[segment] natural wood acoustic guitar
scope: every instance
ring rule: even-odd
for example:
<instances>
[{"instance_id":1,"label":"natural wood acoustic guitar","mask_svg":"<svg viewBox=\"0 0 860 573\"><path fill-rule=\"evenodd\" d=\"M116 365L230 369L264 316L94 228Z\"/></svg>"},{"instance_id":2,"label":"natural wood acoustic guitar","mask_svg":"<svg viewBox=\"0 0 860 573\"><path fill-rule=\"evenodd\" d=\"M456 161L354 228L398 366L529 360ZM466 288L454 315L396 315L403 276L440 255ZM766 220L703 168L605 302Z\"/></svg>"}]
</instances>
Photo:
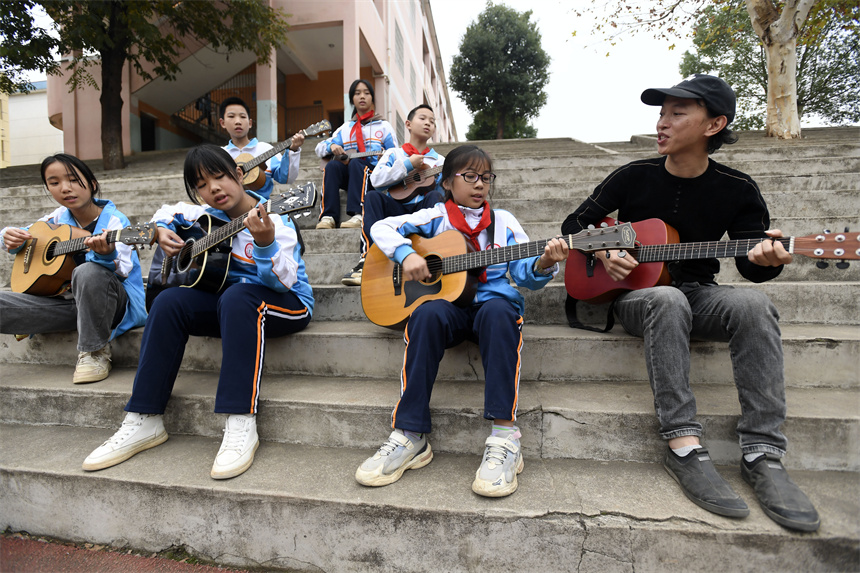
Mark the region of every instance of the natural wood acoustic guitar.
<instances>
[{"instance_id":1,"label":"natural wood acoustic guitar","mask_svg":"<svg viewBox=\"0 0 860 573\"><path fill-rule=\"evenodd\" d=\"M415 235L410 236L414 250L426 260L432 277L425 281L405 281L401 266L388 259L375 243L369 250L363 268L361 288L362 307L368 319L379 326L398 329L404 326L413 310L426 301L441 299L465 306L474 299L479 273L472 272L491 265L542 255L549 239L479 251L471 251L471 245L459 231L451 230L429 239ZM567 242L569 249L588 252L596 250L630 248L635 245L635 234L631 225L626 224L606 228L586 230L559 238Z\"/></svg>"},{"instance_id":2,"label":"natural wood acoustic guitar","mask_svg":"<svg viewBox=\"0 0 860 573\"><path fill-rule=\"evenodd\" d=\"M631 224L637 238L637 247L626 250L640 263L624 280L616 282L606 272L603 264L580 252L571 252L566 263L565 276L565 288L572 298L595 304L611 301L624 292L657 286L671 284L671 279L666 262L673 261L714 258L743 257L760 242L771 240L780 242L789 253L819 259L839 259L844 262L836 264L841 268L848 265L843 261L860 259L860 233L824 233L802 237L766 238L680 243L677 231L659 219L648 219ZM610 224L618 223L607 217L603 222Z\"/></svg>"}]
</instances>

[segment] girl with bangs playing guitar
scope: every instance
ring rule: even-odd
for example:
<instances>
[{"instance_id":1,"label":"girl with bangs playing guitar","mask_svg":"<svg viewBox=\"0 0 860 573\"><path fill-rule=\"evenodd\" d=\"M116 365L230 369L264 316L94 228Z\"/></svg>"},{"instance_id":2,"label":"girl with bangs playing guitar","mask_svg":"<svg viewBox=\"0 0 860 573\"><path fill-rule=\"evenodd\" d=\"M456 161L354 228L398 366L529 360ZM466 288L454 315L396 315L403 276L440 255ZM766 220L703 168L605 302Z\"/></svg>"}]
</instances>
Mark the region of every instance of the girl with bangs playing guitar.
<instances>
[{"instance_id":1,"label":"girl with bangs playing guitar","mask_svg":"<svg viewBox=\"0 0 860 573\"><path fill-rule=\"evenodd\" d=\"M29 248L48 256L48 246L63 233L70 239L62 243L83 242L75 254L65 255L73 261L64 262L57 256L49 264L46 277L48 288L39 294L30 294L45 283L40 279L30 281L28 276L22 276L22 282L31 289L24 292L0 292L0 332L21 335L77 330L78 357L72 381L76 384L96 382L107 378L111 369L110 341L132 328L142 326L145 321L144 289L139 258L134 248L119 241L109 240L110 234L130 225L129 220L111 201L99 198L100 186L91 169L77 157L62 153L47 157L41 164L41 180L59 207L27 228L7 227L0 231L3 249L21 258ZM35 275L43 256L35 256L25 275ZM70 277L56 265L72 267ZM16 266L12 279L13 291L16 285Z\"/></svg>"}]
</instances>

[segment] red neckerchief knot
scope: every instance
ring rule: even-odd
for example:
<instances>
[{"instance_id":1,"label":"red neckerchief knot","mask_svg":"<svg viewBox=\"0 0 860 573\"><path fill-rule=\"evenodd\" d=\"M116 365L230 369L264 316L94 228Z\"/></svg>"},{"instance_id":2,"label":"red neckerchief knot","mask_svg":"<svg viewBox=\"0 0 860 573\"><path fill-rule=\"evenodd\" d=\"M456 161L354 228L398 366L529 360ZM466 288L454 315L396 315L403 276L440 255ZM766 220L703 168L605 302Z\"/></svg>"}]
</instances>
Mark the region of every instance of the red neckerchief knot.
<instances>
[{"instance_id":1,"label":"red neckerchief knot","mask_svg":"<svg viewBox=\"0 0 860 573\"><path fill-rule=\"evenodd\" d=\"M424 151L420 151L416 148L410 143L407 143L402 146L402 149L406 152L408 156L416 155L425 155L430 152L430 147L425 147Z\"/></svg>"},{"instance_id":2,"label":"red neckerchief knot","mask_svg":"<svg viewBox=\"0 0 860 573\"><path fill-rule=\"evenodd\" d=\"M351 139L356 140L358 151L363 153L366 149L363 135L362 124L366 121L371 119L375 112L371 109L366 114L357 116L351 131Z\"/></svg>"},{"instance_id":3,"label":"red neckerchief knot","mask_svg":"<svg viewBox=\"0 0 860 573\"><path fill-rule=\"evenodd\" d=\"M481 250L478 240L479 233L487 228L491 224L490 207L485 200L483 204L483 212L480 220L478 224L474 229L470 228L460 207L451 198L444 203L448 214L448 218L453 227L462 233L474 248L476 252ZM487 283L486 269L484 269L479 277L480 282ZM489 237L488 242L492 242L494 237Z\"/></svg>"}]
</instances>

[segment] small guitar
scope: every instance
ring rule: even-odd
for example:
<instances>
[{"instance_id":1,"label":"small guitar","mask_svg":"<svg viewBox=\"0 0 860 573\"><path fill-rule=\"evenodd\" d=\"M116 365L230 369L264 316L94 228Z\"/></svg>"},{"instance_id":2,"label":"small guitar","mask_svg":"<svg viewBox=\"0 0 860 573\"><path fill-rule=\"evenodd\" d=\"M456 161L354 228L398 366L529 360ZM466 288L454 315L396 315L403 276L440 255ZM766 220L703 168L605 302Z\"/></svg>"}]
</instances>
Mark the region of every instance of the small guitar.
<instances>
[{"instance_id":1,"label":"small guitar","mask_svg":"<svg viewBox=\"0 0 860 573\"><path fill-rule=\"evenodd\" d=\"M266 179L265 168L258 167L272 157L292 146L292 138L277 144L271 149L255 157L248 153L239 154L234 160L244 173L243 180L243 184L244 188L256 191L260 189L265 185ZM331 123L327 120L323 120L304 129L299 132L306 136L316 135L323 132L331 130Z\"/></svg>"},{"instance_id":2,"label":"small guitar","mask_svg":"<svg viewBox=\"0 0 860 573\"><path fill-rule=\"evenodd\" d=\"M87 250L84 241L90 234L77 227L66 225L53 225L40 221L35 223L28 229L33 238L27 240L14 259L11 280L11 288L13 292L44 296L51 296L60 292L64 284L69 281L76 265L71 254ZM156 236L154 224L128 226L124 229L107 231L107 243L121 243L129 245L148 245L153 243Z\"/></svg>"},{"instance_id":3,"label":"small guitar","mask_svg":"<svg viewBox=\"0 0 860 573\"><path fill-rule=\"evenodd\" d=\"M435 187L436 175L442 172L443 166L437 166L421 170L417 170L407 176L387 189L390 196L394 199L401 202L407 202L420 193L431 190Z\"/></svg>"},{"instance_id":4,"label":"small guitar","mask_svg":"<svg viewBox=\"0 0 860 573\"><path fill-rule=\"evenodd\" d=\"M401 266L388 259L375 244L370 249L364 263L361 290L362 307L367 318L375 324L390 328L402 328L415 308L426 301L440 299L463 305L470 303L474 297L478 279L477 273L465 272L491 265L542 255L549 240L542 240L481 251L470 251L471 246L460 232L451 230L429 239L414 235L410 237L414 250L424 258L433 277L425 281L404 281ZM596 250L629 248L634 247L636 236L630 223L617 226L583 231L574 235L561 236L571 250L592 251Z\"/></svg>"},{"instance_id":5,"label":"small guitar","mask_svg":"<svg viewBox=\"0 0 860 573\"><path fill-rule=\"evenodd\" d=\"M247 213L228 222L205 215L199 218L194 225L180 229L176 232L186 243L175 256L164 256L160 248L155 254L162 253L163 259L156 271L160 269L160 277L150 272L147 289L153 288L153 292L147 292L147 299L150 304L156 294L165 288L176 286L193 287L212 292L219 292L225 285L232 253L232 238L244 229ZM317 195L314 183L307 184L270 198L263 206L268 213L278 215L310 210L316 202ZM155 256L152 265L156 266Z\"/></svg>"},{"instance_id":6,"label":"small guitar","mask_svg":"<svg viewBox=\"0 0 860 573\"><path fill-rule=\"evenodd\" d=\"M678 231L658 219L649 219L631 224L637 236L637 247L627 251L640 263L624 280L616 282L607 275L602 263L590 261L585 254L570 252L565 271L565 287L571 297L595 304L611 301L623 292L672 283L665 261L691 260L695 259L741 257L762 241L771 239L748 239L684 243L679 243ZM860 233L851 234L841 233L811 235L804 237L784 237L773 240L781 242L789 253L820 259L860 260ZM616 222L608 218L603 221L611 224Z\"/></svg>"},{"instance_id":7,"label":"small guitar","mask_svg":"<svg viewBox=\"0 0 860 573\"><path fill-rule=\"evenodd\" d=\"M346 151L346 153L336 156L330 154L321 158L320 163L320 170L323 171L330 160L335 159L340 161L345 164L348 164L351 159L357 159L367 157L379 157L384 154L385 150L372 150L363 152L355 151Z\"/></svg>"}]
</instances>

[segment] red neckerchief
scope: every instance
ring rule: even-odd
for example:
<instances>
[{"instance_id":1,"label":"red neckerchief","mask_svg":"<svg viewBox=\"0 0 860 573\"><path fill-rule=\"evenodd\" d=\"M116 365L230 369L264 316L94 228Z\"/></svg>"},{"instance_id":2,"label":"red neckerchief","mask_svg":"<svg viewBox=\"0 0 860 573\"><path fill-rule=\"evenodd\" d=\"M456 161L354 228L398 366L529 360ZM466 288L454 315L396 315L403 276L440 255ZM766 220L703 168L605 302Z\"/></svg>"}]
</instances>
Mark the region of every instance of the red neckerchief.
<instances>
[{"instance_id":1,"label":"red neckerchief","mask_svg":"<svg viewBox=\"0 0 860 573\"><path fill-rule=\"evenodd\" d=\"M358 151L363 152L366 150L363 135L362 124L363 122L372 118L375 112L372 108L364 115L357 116L351 131L351 138L356 140Z\"/></svg>"},{"instance_id":2,"label":"red neckerchief","mask_svg":"<svg viewBox=\"0 0 860 573\"><path fill-rule=\"evenodd\" d=\"M476 251L480 251L480 246L477 238L481 231L487 228L491 224L490 208L486 200L483 204L483 211L482 216L477 226L473 229L471 229L465 219L464 215L457 204L450 198L445 204L449 220L452 225L456 230L460 231L473 246ZM486 269L484 269L479 278L480 282L487 283ZM489 237L488 241L492 241L494 237Z\"/></svg>"},{"instance_id":3,"label":"red neckerchief","mask_svg":"<svg viewBox=\"0 0 860 573\"><path fill-rule=\"evenodd\" d=\"M425 147L424 151L420 151L416 148L410 143L407 143L402 146L402 149L406 152L408 156L416 155L425 155L430 152L430 147Z\"/></svg>"}]
</instances>

